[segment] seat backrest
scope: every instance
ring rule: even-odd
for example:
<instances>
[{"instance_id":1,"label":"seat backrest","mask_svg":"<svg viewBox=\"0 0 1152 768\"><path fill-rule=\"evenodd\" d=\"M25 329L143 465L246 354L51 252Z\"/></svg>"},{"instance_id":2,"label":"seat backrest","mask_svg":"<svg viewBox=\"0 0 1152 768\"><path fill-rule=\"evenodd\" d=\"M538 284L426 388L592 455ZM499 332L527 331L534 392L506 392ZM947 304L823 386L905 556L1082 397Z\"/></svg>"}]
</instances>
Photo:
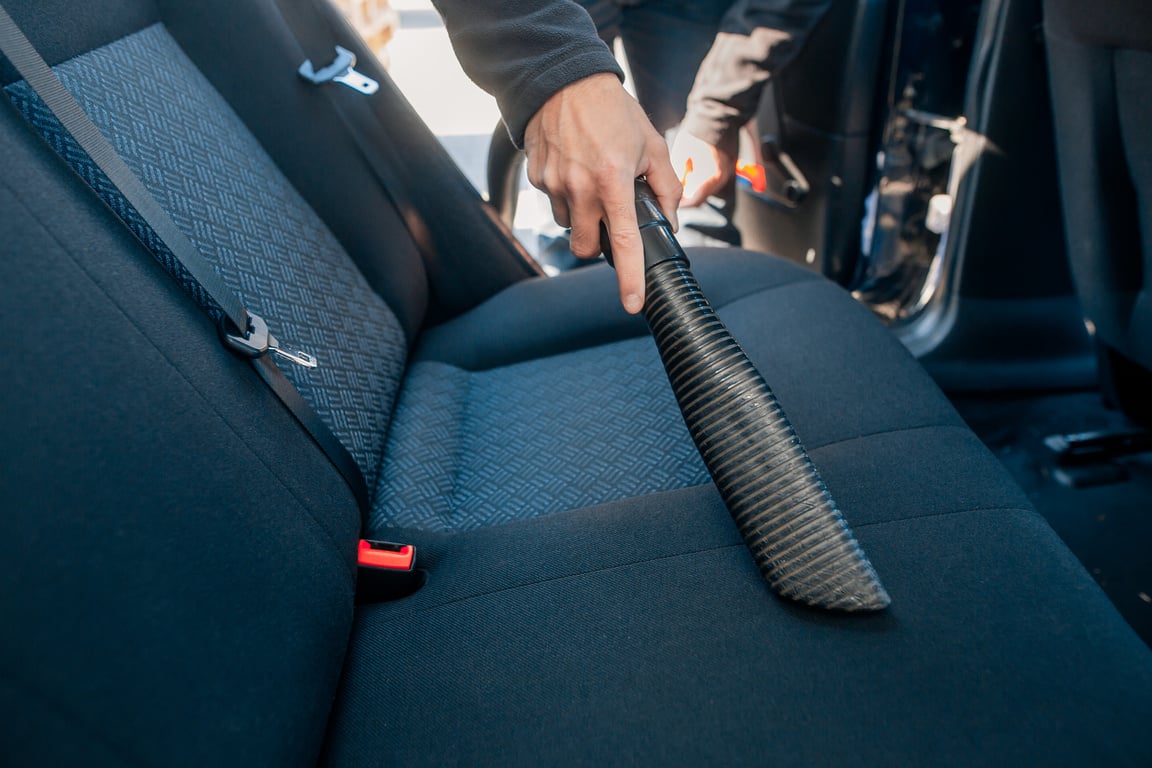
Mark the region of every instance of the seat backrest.
<instances>
[{"instance_id":1,"label":"seat backrest","mask_svg":"<svg viewBox=\"0 0 1152 768\"><path fill-rule=\"evenodd\" d=\"M1116 403L1137 420L1152 422L1152 129L1152 10L1142 0L1045 0L1045 27L1061 186L1071 266L1085 316L1091 322L1102 350L1102 382Z\"/></svg>"},{"instance_id":2,"label":"seat backrest","mask_svg":"<svg viewBox=\"0 0 1152 768\"><path fill-rule=\"evenodd\" d=\"M84 159L56 155L67 143L7 62L0 60L0 377L0 617L0 741L14 764L92 764L283 765L315 763L338 682L351 625L359 512L341 476L245 362L222 347L213 324L82 180ZM364 71L387 78L355 38L332 34L325 4L306 0L90 0L3 0L6 8L167 212L247 306L267 319L279 338L316 354L321 366L310 374L284 369L370 478L378 472L394 400L407 366L408 348L452 287L471 285L422 254L381 181L372 174L323 92L295 75L305 53L281 13L288 5L330 52L338 44L358 51ZM382 87L383 111L402 117L413 114L396 92ZM463 200L450 177L443 198ZM447 304L477 300L459 292Z\"/></svg>"},{"instance_id":3,"label":"seat backrest","mask_svg":"<svg viewBox=\"0 0 1152 768\"><path fill-rule=\"evenodd\" d=\"M5 391L0 399L0 653L0 741L8 764L300 764L317 754L351 622L357 511L341 479L246 364L223 350L208 319L4 99L0 97L0 232L0 328L6 340L0 366Z\"/></svg>"}]
</instances>

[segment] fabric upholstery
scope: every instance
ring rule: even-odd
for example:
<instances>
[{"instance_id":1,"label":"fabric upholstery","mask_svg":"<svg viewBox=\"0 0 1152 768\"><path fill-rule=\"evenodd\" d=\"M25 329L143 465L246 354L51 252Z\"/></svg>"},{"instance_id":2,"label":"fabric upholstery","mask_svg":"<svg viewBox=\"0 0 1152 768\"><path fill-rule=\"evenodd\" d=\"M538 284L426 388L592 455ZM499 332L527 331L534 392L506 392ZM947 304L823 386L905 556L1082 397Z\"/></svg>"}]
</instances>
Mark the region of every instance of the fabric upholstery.
<instances>
[{"instance_id":1,"label":"fabric upholstery","mask_svg":"<svg viewBox=\"0 0 1152 768\"><path fill-rule=\"evenodd\" d=\"M407 376L385 458L373 527L467 529L702 483L709 477L681 418L652 340L643 337L483 372L470 372L432 361L414 364Z\"/></svg>"},{"instance_id":2,"label":"fabric upholstery","mask_svg":"<svg viewBox=\"0 0 1152 768\"><path fill-rule=\"evenodd\" d=\"M839 618L799 608L771 596L711 486L702 486L421 542L430 582L409 600L360 610L341 696L329 734L325 765L365 766L385 763L495 765L709 764L868 765L1144 765L1152 755L1142 733L1149 708L1147 650L1099 600L1098 589L1035 513L998 502L1023 501L973 440L958 429L944 451L939 430L883 436L813 453L894 599L888 613ZM842 491L865 474L875 483L847 500ZM950 461L946 478L934 461L907 462L929 451ZM893 508L894 498L881 490L899 488L902 508ZM948 493L956 484L964 488L962 503ZM934 489L920 500L911 489Z\"/></svg>"},{"instance_id":3,"label":"fabric upholstery","mask_svg":"<svg viewBox=\"0 0 1152 768\"><path fill-rule=\"evenodd\" d=\"M0 99L0 325L4 339L0 411L0 763L198 766L525 763L1149 764L1152 657L904 348L843 291L796 267L750 252L692 253L693 268L722 317L766 376L894 599L891 612L858 618L818 614L772 598L690 446L641 321L620 311L607 268L502 286L516 270L506 262L482 291L470 281L490 264L464 229L450 258L420 255L323 102L293 75L301 51L270 0L94 0L71 13L69 0L5 0L150 187L236 289L279 335L318 354L322 367L300 386L378 482L377 533L415 544L426 583L406 599L354 605L359 510L339 475L246 363L220 346L213 323L6 101ZM382 110L412 116L386 89ZM422 199L437 199L439 176L422 189ZM326 37L324 9L308 33ZM311 1L284 0L306 16Z\"/></svg>"}]
</instances>

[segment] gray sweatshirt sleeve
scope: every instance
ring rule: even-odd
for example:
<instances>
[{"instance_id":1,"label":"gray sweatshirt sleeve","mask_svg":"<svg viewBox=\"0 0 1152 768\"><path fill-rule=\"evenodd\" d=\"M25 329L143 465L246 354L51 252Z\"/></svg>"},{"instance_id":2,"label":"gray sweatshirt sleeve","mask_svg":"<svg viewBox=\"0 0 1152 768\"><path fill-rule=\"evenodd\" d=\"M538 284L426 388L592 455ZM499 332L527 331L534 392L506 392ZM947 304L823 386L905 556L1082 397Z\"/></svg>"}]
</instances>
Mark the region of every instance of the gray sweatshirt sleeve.
<instances>
[{"instance_id":1,"label":"gray sweatshirt sleeve","mask_svg":"<svg viewBox=\"0 0 1152 768\"><path fill-rule=\"evenodd\" d=\"M801 49L809 34L831 5L831 0L737 0L723 18L719 32L713 45L700 68L689 96L683 129L712 145L734 152L739 129L755 113L762 90L771 75L789 62Z\"/></svg>"},{"instance_id":2,"label":"gray sweatshirt sleeve","mask_svg":"<svg viewBox=\"0 0 1152 768\"><path fill-rule=\"evenodd\" d=\"M594 25L584 9L570 0L432 0L444 20L456 54L465 72L476 84L495 97L511 136L517 146L522 146L527 123L550 96L568 84L597 73L612 73L622 79L622 71L609 49L598 37Z\"/></svg>"}]
</instances>

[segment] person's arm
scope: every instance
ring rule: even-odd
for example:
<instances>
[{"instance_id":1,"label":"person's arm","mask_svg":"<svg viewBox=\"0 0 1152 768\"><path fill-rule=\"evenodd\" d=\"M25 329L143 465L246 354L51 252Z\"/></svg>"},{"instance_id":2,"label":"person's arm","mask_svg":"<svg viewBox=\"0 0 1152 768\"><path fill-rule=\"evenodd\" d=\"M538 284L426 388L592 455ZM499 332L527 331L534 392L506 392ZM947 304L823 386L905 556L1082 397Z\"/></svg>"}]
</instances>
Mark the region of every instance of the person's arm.
<instances>
[{"instance_id":1,"label":"person's arm","mask_svg":"<svg viewBox=\"0 0 1152 768\"><path fill-rule=\"evenodd\" d=\"M433 0L444 19L460 64L472 80L495 96L512 139L527 151L529 180L548 195L558 224L572 228L571 248L576 256L590 258L600 254L599 227L604 221L611 239L622 305L632 314L643 307L644 289L643 254L634 206L634 177L645 175L672 222L682 189L669 160L667 147L635 100L622 88L622 72L582 7L567 0Z\"/></svg>"},{"instance_id":2,"label":"person's arm","mask_svg":"<svg viewBox=\"0 0 1152 768\"><path fill-rule=\"evenodd\" d=\"M444 21L456 55L467 75L480 87L494 96L514 143L522 148L528 121L551 96L564 86L597 73L611 73L622 80L623 73L609 49L598 37L591 19L581 6L568 0L432 0Z\"/></svg>"},{"instance_id":3,"label":"person's arm","mask_svg":"<svg viewBox=\"0 0 1152 768\"><path fill-rule=\"evenodd\" d=\"M689 159L692 167L685 180L684 206L700 205L732 177L738 146L739 129L755 114L763 88L771 76L795 57L802 48L809 34L830 7L832 0L737 0L724 17L715 41L699 70L688 99L686 115L673 148L676 167L683 175Z\"/></svg>"}]
</instances>

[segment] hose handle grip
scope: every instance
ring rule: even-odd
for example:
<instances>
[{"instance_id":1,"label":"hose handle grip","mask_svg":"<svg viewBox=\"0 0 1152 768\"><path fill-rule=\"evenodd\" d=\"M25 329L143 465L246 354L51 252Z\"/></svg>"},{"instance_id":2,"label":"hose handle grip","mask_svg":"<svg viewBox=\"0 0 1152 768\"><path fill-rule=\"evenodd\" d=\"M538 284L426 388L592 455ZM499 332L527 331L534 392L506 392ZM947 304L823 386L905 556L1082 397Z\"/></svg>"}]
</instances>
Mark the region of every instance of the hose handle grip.
<instances>
[{"instance_id":1,"label":"hose handle grip","mask_svg":"<svg viewBox=\"0 0 1152 768\"><path fill-rule=\"evenodd\" d=\"M637 178L635 182L635 203L637 220L642 242L646 272L656 265L674 259L679 259L688 264L687 255L674 236L671 224L661 210L654 192L643 178ZM606 225L602 221L600 229L601 248L607 262L614 267L610 238Z\"/></svg>"}]
</instances>

